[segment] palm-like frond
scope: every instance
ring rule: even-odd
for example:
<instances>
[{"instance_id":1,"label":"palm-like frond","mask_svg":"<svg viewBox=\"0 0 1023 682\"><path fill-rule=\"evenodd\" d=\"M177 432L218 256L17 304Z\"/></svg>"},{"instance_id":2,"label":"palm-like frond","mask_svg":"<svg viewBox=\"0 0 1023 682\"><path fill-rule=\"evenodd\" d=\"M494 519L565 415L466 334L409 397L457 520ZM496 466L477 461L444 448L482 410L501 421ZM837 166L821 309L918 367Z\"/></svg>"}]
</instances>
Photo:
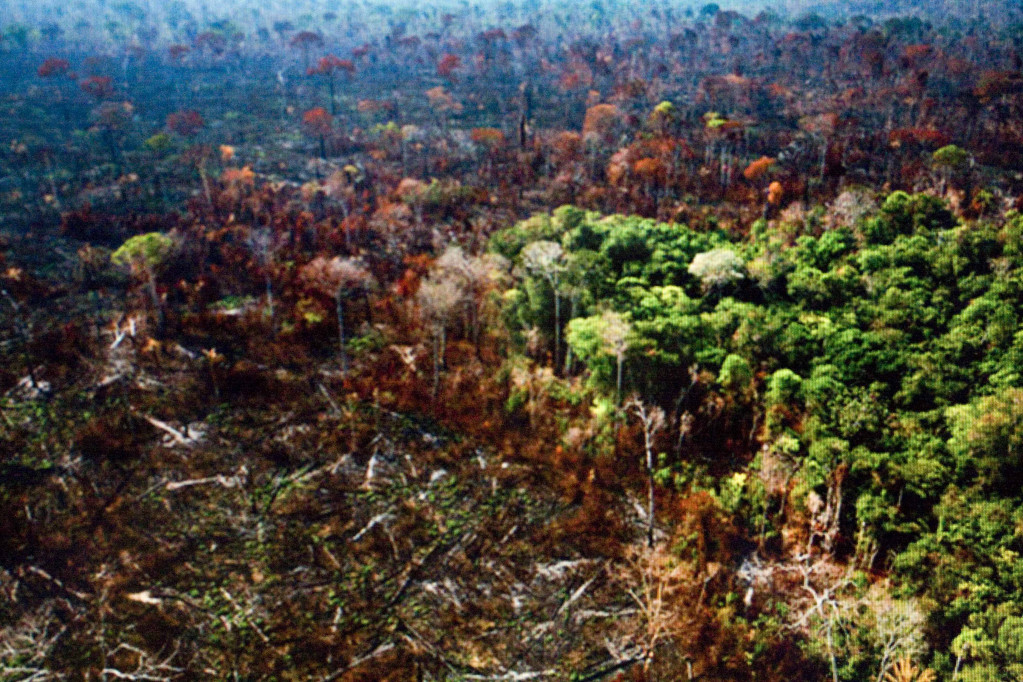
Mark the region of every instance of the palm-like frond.
<instances>
[{"instance_id":1,"label":"palm-like frond","mask_svg":"<svg viewBox=\"0 0 1023 682\"><path fill-rule=\"evenodd\" d=\"M920 670L907 656L896 662L892 670L885 674L883 678L884 682L935 682L936 676L933 670L929 669Z\"/></svg>"}]
</instances>

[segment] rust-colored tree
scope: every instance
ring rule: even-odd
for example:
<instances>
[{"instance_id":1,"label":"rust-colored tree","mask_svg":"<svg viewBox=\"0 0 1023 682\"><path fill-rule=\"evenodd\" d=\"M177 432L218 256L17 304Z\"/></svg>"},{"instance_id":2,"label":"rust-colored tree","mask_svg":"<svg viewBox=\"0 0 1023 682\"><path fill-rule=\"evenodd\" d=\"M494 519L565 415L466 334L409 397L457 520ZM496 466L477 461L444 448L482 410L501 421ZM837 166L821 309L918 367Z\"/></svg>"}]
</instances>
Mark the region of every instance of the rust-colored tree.
<instances>
[{"instance_id":1,"label":"rust-colored tree","mask_svg":"<svg viewBox=\"0 0 1023 682\"><path fill-rule=\"evenodd\" d=\"M772 166L775 162L774 158L766 157L761 157L755 161L751 162L743 172L743 176L749 181L754 183L766 176Z\"/></svg>"},{"instance_id":2,"label":"rust-colored tree","mask_svg":"<svg viewBox=\"0 0 1023 682\"><path fill-rule=\"evenodd\" d=\"M37 75L42 78L54 78L67 75L70 71L70 64L66 59L51 57L45 60L37 69Z\"/></svg>"},{"instance_id":3,"label":"rust-colored tree","mask_svg":"<svg viewBox=\"0 0 1023 682\"><path fill-rule=\"evenodd\" d=\"M622 122L622 114L616 105L606 104L597 104L586 110L582 131L584 139L595 139L604 143L611 143Z\"/></svg>"},{"instance_id":4,"label":"rust-colored tree","mask_svg":"<svg viewBox=\"0 0 1023 682\"><path fill-rule=\"evenodd\" d=\"M778 181L774 181L770 183L767 192L767 204L771 207L779 207L784 196L784 186Z\"/></svg>"},{"instance_id":5,"label":"rust-colored tree","mask_svg":"<svg viewBox=\"0 0 1023 682\"><path fill-rule=\"evenodd\" d=\"M354 75L355 69L354 63L350 60L342 59L334 55L327 55L319 60L315 67L310 67L307 71L307 75L322 75L327 83L331 115L336 115L336 104L335 97L336 75L339 72L344 72L350 78Z\"/></svg>"},{"instance_id":6,"label":"rust-colored tree","mask_svg":"<svg viewBox=\"0 0 1023 682\"><path fill-rule=\"evenodd\" d=\"M188 139L194 138L205 125L203 117L197 112L193 110L181 110L167 115L166 126L168 130L181 136Z\"/></svg>"},{"instance_id":7,"label":"rust-colored tree","mask_svg":"<svg viewBox=\"0 0 1023 682\"><path fill-rule=\"evenodd\" d=\"M98 101L101 101L112 96L114 91L112 80L110 77L102 76L90 76L80 83L81 90Z\"/></svg>"},{"instance_id":8,"label":"rust-colored tree","mask_svg":"<svg viewBox=\"0 0 1023 682\"><path fill-rule=\"evenodd\" d=\"M70 114L66 102L66 84L71 80L73 76L70 70L70 64L66 59L51 57L45 60L37 69L38 76L56 83L56 96L64 118L65 124L70 125Z\"/></svg>"},{"instance_id":9,"label":"rust-colored tree","mask_svg":"<svg viewBox=\"0 0 1023 682\"><path fill-rule=\"evenodd\" d=\"M307 135L318 139L319 143L321 158L326 158L326 137L332 133L333 117L327 110L322 107L317 107L306 111L303 115L302 120L303 128Z\"/></svg>"},{"instance_id":10,"label":"rust-colored tree","mask_svg":"<svg viewBox=\"0 0 1023 682\"><path fill-rule=\"evenodd\" d=\"M303 57L303 70L308 72L310 67L310 52L313 48L324 45L323 37L316 32L308 31L301 31L294 36L290 42L290 46L301 50Z\"/></svg>"},{"instance_id":11,"label":"rust-colored tree","mask_svg":"<svg viewBox=\"0 0 1023 682\"><path fill-rule=\"evenodd\" d=\"M458 113L462 111L463 107L461 103L455 100L451 93L442 86L437 86L427 90L426 93L431 108L440 120L450 113Z\"/></svg>"},{"instance_id":12,"label":"rust-colored tree","mask_svg":"<svg viewBox=\"0 0 1023 682\"><path fill-rule=\"evenodd\" d=\"M775 159L764 156L750 163L743 172L744 178L756 187L763 179L768 177L771 170L775 163ZM763 209L763 215L766 218L770 210L771 202L765 198Z\"/></svg>"},{"instance_id":13,"label":"rust-colored tree","mask_svg":"<svg viewBox=\"0 0 1023 682\"><path fill-rule=\"evenodd\" d=\"M461 66L461 59L456 55L447 53L438 60L436 68L437 75L451 82L456 80L455 70Z\"/></svg>"},{"instance_id":14,"label":"rust-colored tree","mask_svg":"<svg viewBox=\"0 0 1023 682\"><path fill-rule=\"evenodd\" d=\"M471 129L470 136L471 141L476 144L483 154L485 168L484 172L487 177L492 177L496 160L501 151L505 147L506 139L504 134L500 129L489 127Z\"/></svg>"},{"instance_id":15,"label":"rust-colored tree","mask_svg":"<svg viewBox=\"0 0 1023 682\"><path fill-rule=\"evenodd\" d=\"M400 181L395 191L396 194L400 200L412 208L417 228L421 227L423 222L423 207L428 195L429 189L429 185L421 180L413 178L405 178Z\"/></svg>"},{"instance_id":16,"label":"rust-colored tree","mask_svg":"<svg viewBox=\"0 0 1023 682\"><path fill-rule=\"evenodd\" d=\"M120 158L119 147L120 149L119 139L131 124L134 111L134 106L129 102L112 102L108 101L100 103L93 111L92 116L94 124L93 129L98 131L110 154L112 163L117 164Z\"/></svg>"}]
</instances>

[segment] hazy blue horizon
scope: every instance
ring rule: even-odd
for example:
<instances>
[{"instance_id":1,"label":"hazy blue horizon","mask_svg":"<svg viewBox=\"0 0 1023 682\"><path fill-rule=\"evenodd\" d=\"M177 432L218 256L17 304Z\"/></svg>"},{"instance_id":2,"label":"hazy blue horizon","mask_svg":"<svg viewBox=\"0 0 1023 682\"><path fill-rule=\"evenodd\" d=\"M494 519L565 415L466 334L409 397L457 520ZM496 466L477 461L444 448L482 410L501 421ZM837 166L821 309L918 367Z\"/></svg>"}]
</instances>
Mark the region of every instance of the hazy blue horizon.
<instances>
[{"instance_id":1,"label":"hazy blue horizon","mask_svg":"<svg viewBox=\"0 0 1023 682\"><path fill-rule=\"evenodd\" d=\"M505 22L540 17L549 13L589 14L601 10L613 14L632 12L631 16L647 15L654 9L697 14L709 4L750 16L767 9L787 18L812 13L839 18L863 14L874 17L909 15L934 20L970 17L982 14L990 18L1020 14L1021 9L1011 0L870 0L814 2L807 0L719 0L714 3L668 0L657 2L638 2L634 0L595 0L586 4L563 0L490 1L436 0L426 3L405 0L369 1L342 5L333 0L297 0L285 3L256 0L120 0L79 0L71 4L57 0L17 0L0 5L0 24L49 22L73 25L80 22L139 21L188 16L198 22L230 21L241 22L288 20L307 28L322 23L325 13L365 18L375 15L396 20L408 20L445 12L457 14L470 11L480 19Z\"/></svg>"}]
</instances>

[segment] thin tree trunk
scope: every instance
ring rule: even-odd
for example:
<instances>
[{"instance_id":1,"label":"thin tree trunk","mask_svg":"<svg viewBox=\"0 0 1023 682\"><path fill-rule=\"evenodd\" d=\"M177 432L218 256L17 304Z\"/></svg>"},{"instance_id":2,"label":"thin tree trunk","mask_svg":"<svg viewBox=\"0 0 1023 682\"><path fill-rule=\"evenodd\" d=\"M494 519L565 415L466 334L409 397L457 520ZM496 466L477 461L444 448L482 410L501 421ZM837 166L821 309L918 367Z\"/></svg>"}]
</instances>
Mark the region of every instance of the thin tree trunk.
<instances>
[{"instance_id":1,"label":"thin tree trunk","mask_svg":"<svg viewBox=\"0 0 1023 682\"><path fill-rule=\"evenodd\" d=\"M340 289L335 296L336 302L336 311L338 322L339 344L339 351L343 372L347 373L349 365L346 349L343 308L343 297Z\"/></svg>"},{"instance_id":2,"label":"thin tree trunk","mask_svg":"<svg viewBox=\"0 0 1023 682\"><path fill-rule=\"evenodd\" d=\"M155 312L157 321L156 334L156 338L162 337L165 324L165 318L156 285L156 277L154 271L146 265L146 271L147 289Z\"/></svg>"},{"instance_id":3,"label":"thin tree trunk","mask_svg":"<svg viewBox=\"0 0 1023 682\"><path fill-rule=\"evenodd\" d=\"M621 401L622 377L622 373L624 361L624 358L620 353L617 358L616 379L616 400L620 405Z\"/></svg>"},{"instance_id":4,"label":"thin tree trunk","mask_svg":"<svg viewBox=\"0 0 1023 682\"><path fill-rule=\"evenodd\" d=\"M554 349L553 356L553 366L556 373L558 369L558 363L560 344L560 297L557 284L557 278L551 280L554 291L555 307Z\"/></svg>"},{"instance_id":5,"label":"thin tree trunk","mask_svg":"<svg viewBox=\"0 0 1023 682\"><path fill-rule=\"evenodd\" d=\"M572 349L570 345L566 343L566 352L564 366L564 373L566 376L570 375L572 371L573 359ZM576 317L577 315L578 293L574 291L571 298L570 317L570 321Z\"/></svg>"},{"instance_id":6,"label":"thin tree trunk","mask_svg":"<svg viewBox=\"0 0 1023 682\"><path fill-rule=\"evenodd\" d=\"M439 390L439 383L441 359L442 352L441 349L442 343L441 338L442 330L435 330L434 335L434 351L433 374L432 397L436 400Z\"/></svg>"},{"instance_id":7,"label":"thin tree trunk","mask_svg":"<svg viewBox=\"0 0 1023 682\"><path fill-rule=\"evenodd\" d=\"M440 365L441 369L444 369L446 365L445 361L446 353L446 328L442 326L440 332L440 353L439 357Z\"/></svg>"},{"instance_id":8,"label":"thin tree trunk","mask_svg":"<svg viewBox=\"0 0 1023 682\"><path fill-rule=\"evenodd\" d=\"M822 145L819 168L819 182L823 185L827 162L828 144L826 140Z\"/></svg>"},{"instance_id":9,"label":"thin tree trunk","mask_svg":"<svg viewBox=\"0 0 1023 682\"><path fill-rule=\"evenodd\" d=\"M652 448L649 440L649 436L646 437L647 442L646 446L648 477L648 518L647 539L648 547L653 548L654 542L654 506L655 502L654 487L654 465Z\"/></svg>"},{"instance_id":10,"label":"thin tree trunk","mask_svg":"<svg viewBox=\"0 0 1023 682\"><path fill-rule=\"evenodd\" d=\"M653 548L654 542L654 533L655 511L654 472L653 429L657 428L654 424L654 413L648 414L645 409L642 413L644 430L644 441L646 453L648 480L648 510L647 542L649 548Z\"/></svg>"},{"instance_id":11,"label":"thin tree trunk","mask_svg":"<svg viewBox=\"0 0 1023 682\"><path fill-rule=\"evenodd\" d=\"M270 320L271 332L274 332L275 311L273 298L272 283L268 273L265 277L265 283L268 312Z\"/></svg>"},{"instance_id":12,"label":"thin tree trunk","mask_svg":"<svg viewBox=\"0 0 1023 682\"><path fill-rule=\"evenodd\" d=\"M198 170L201 180L206 200L209 207L212 209L213 205L210 185L209 183L209 179L204 166L200 166Z\"/></svg>"},{"instance_id":13,"label":"thin tree trunk","mask_svg":"<svg viewBox=\"0 0 1023 682\"><path fill-rule=\"evenodd\" d=\"M829 619L827 630L827 648L830 661L833 682L839 682L836 657L833 646L833 623L831 619Z\"/></svg>"}]
</instances>

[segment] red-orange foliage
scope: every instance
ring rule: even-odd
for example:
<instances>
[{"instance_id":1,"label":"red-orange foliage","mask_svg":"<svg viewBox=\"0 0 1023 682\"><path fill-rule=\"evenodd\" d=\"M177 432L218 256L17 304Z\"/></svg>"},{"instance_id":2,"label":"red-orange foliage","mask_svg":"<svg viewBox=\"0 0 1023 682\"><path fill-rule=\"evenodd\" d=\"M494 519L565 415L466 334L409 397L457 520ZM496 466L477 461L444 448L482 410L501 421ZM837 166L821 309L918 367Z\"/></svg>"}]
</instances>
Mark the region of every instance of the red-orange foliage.
<instances>
[{"instance_id":1,"label":"red-orange foliage","mask_svg":"<svg viewBox=\"0 0 1023 682\"><path fill-rule=\"evenodd\" d=\"M446 89L441 86L437 86L426 91L426 94L432 107L438 111L461 111L462 107L460 103L456 102L453 97Z\"/></svg>"},{"instance_id":2,"label":"red-orange foliage","mask_svg":"<svg viewBox=\"0 0 1023 682\"><path fill-rule=\"evenodd\" d=\"M683 141L663 136L642 139L620 149L612 156L606 169L607 180L610 185L622 187L631 177L646 184L648 189L651 184L663 184L674 180L671 173L680 159L692 157L692 151Z\"/></svg>"},{"instance_id":3,"label":"red-orange foliage","mask_svg":"<svg viewBox=\"0 0 1023 682\"><path fill-rule=\"evenodd\" d=\"M974 93L978 98L988 98L1017 93L1023 91L1023 79L1017 72L1003 71L985 71L981 75Z\"/></svg>"},{"instance_id":4,"label":"red-orange foliage","mask_svg":"<svg viewBox=\"0 0 1023 682\"><path fill-rule=\"evenodd\" d=\"M412 297L418 291L421 280L427 273L433 261L431 257L425 254L404 256L403 262L407 267L401 277L395 284L395 292L402 297Z\"/></svg>"},{"instance_id":5,"label":"red-orange foliage","mask_svg":"<svg viewBox=\"0 0 1023 682\"><path fill-rule=\"evenodd\" d=\"M436 67L437 75L443 78L450 79L453 75L454 70L460 67L461 61L458 56L448 53L443 56L438 62Z\"/></svg>"},{"instance_id":6,"label":"red-orange foliage","mask_svg":"<svg viewBox=\"0 0 1023 682\"><path fill-rule=\"evenodd\" d=\"M167 129L186 138L194 137L205 125L204 120L200 114L193 110L182 110L168 115L166 122Z\"/></svg>"},{"instance_id":7,"label":"red-orange foliage","mask_svg":"<svg viewBox=\"0 0 1023 682\"><path fill-rule=\"evenodd\" d=\"M309 134L319 136L328 135L331 131L333 122L333 118L329 112L322 107L317 107L304 112L302 119L303 125Z\"/></svg>"},{"instance_id":8,"label":"red-orange foliage","mask_svg":"<svg viewBox=\"0 0 1023 682\"><path fill-rule=\"evenodd\" d=\"M811 134L826 136L833 135L839 124L839 115L831 111L823 114L802 117L799 121L799 126L805 131Z\"/></svg>"},{"instance_id":9,"label":"red-orange foliage","mask_svg":"<svg viewBox=\"0 0 1023 682\"><path fill-rule=\"evenodd\" d=\"M68 61L64 59L51 57L45 60L40 66L37 71L39 77L48 78L67 74L70 69L70 65Z\"/></svg>"},{"instance_id":10,"label":"red-orange foliage","mask_svg":"<svg viewBox=\"0 0 1023 682\"><path fill-rule=\"evenodd\" d=\"M655 157L664 159L676 157L681 158L694 158L694 153L687 143L683 140L667 136L641 139L629 147L634 150L634 155Z\"/></svg>"},{"instance_id":11,"label":"red-orange foliage","mask_svg":"<svg viewBox=\"0 0 1023 682\"><path fill-rule=\"evenodd\" d=\"M492 150L501 147L505 144L505 136L502 131L496 128L489 127L473 128L470 134L471 141L486 147Z\"/></svg>"},{"instance_id":12,"label":"red-orange foliage","mask_svg":"<svg viewBox=\"0 0 1023 682\"><path fill-rule=\"evenodd\" d=\"M634 78L616 85L614 90L613 97L615 101L627 102L646 97L648 93L649 85L646 81L640 78Z\"/></svg>"},{"instance_id":13,"label":"red-orange foliage","mask_svg":"<svg viewBox=\"0 0 1023 682\"><path fill-rule=\"evenodd\" d=\"M732 520L724 511L714 497L705 491L698 491L679 499L667 512L677 520L679 536L689 538L694 558L704 571L708 562L725 563L733 559L733 554L736 547L737 531Z\"/></svg>"},{"instance_id":14,"label":"red-orange foliage","mask_svg":"<svg viewBox=\"0 0 1023 682\"><path fill-rule=\"evenodd\" d=\"M569 131L565 131L558 134L554 139L552 143L552 156L556 164L560 164L581 159L582 149L582 136L577 133Z\"/></svg>"},{"instance_id":15,"label":"red-orange foliage","mask_svg":"<svg viewBox=\"0 0 1023 682\"><path fill-rule=\"evenodd\" d=\"M715 129L720 133L725 134L741 130L744 126L743 121L734 120L730 119L725 121Z\"/></svg>"},{"instance_id":16,"label":"red-orange foliage","mask_svg":"<svg viewBox=\"0 0 1023 682\"><path fill-rule=\"evenodd\" d=\"M233 168L229 168L224 171L221 177L221 181L226 185L238 185L252 187L255 182L255 175L250 166L245 166L241 169Z\"/></svg>"},{"instance_id":17,"label":"red-orange foliage","mask_svg":"<svg viewBox=\"0 0 1023 682\"><path fill-rule=\"evenodd\" d=\"M592 86L593 82L593 71L586 63L578 59L573 59L565 68L559 80L559 88L566 92L582 88L588 88Z\"/></svg>"},{"instance_id":18,"label":"red-orange foliage","mask_svg":"<svg viewBox=\"0 0 1023 682\"><path fill-rule=\"evenodd\" d=\"M331 74L338 71L344 71L350 76L354 74L355 70L354 64L351 60L341 59L334 55L327 55L319 60L316 66L311 68L307 71L307 75L322 74Z\"/></svg>"},{"instance_id":19,"label":"red-orange foliage","mask_svg":"<svg viewBox=\"0 0 1023 682\"><path fill-rule=\"evenodd\" d=\"M421 280L420 276L411 269L406 269L402 275L395 283L394 290L397 295L404 298L408 298L414 296L418 290Z\"/></svg>"},{"instance_id":20,"label":"red-orange foliage","mask_svg":"<svg viewBox=\"0 0 1023 682\"><path fill-rule=\"evenodd\" d=\"M634 163L632 168L633 172L637 178L645 182L663 182L667 174L667 165L659 159L646 157L639 160Z\"/></svg>"},{"instance_id":21,"label":"red-orange foliage","mask_svg":"<svg viewBox=\"0 0 1023 682\"><path fill-rule=\"evenodd\" d=\"M784 189L781 183L777 181L773 181L768 187L767 200L770 205L775 206L779 205L784 195Z\"/></svg>"},{"instance_id":22,"label":"red-orange foliage","mask_svg":"<svg viewBox=\"0 0 1023 682\"><path fill-rule=\"evenodd\" d=\"M368 99L358 100L356 108L359 113L370 114L374 114L386 111L391 113L395 108L395 103L379 100Z\"/></svg>"},{"instance_id":23,"label":"red-orange foliage","mask_svg":"<svg viewBox=\"0 0 1023 682\"><path fill-rule=\"evenodd\" d=\"M736 103L748 103L752 88L752 81L736 74L709 76L704 78L699 87L699 99L713 102L726 101Z\"/></svg>"},{"instance_id":24,"label":"red-orange foliage","mask_svg":"<svg viewBox=\"0 0 1023 682\"><path fill-rule=\"evenodd\" d=\"M630 168L629 163L629 148L622 148L615 152L610 159L606 171L605 170L608 183L613 186L620 186L627 179L627 175Z\"/></svg>"},{"instance_id":25,"label":"red-orange foliage","mask_svg":"<svg viewBox=\"0 0 1023 682\"><path fill-rule=\"evenodd\" d=\"M578 72L573 71L571 72L565 72L559 80L559 86L562 90L567 91L573 90L578 88L583 84L581 76Z\"/></svg>"},{"instance_id":26,"label":"red-orange foliage","mask_svg":"<svg viewBox=\"0 0 1023 682\"><path fill-rule=\"evenodd\" d=\"M113 91L112 78L104 76L91 76L80 83L80 88L86 93L99 100L103 99L112 95Z\"/></svg>"},{"instance_id":27,"label":"red-orange foliage","mask_svg":"<svg viewBox=\"0 0 1023 682\"><path fill-rule=\"evenodd\" d=\"M621 122L621 114L617 106L609 104L598 104L589 108L586 112L583 125L583 135L605 138L612 134L614 130Z\"/></svg>"},{"instance_id":28,"label":"red-orange foliage","mask_svg":"<svg viewBox=\"0 0 1023 682\"><path fill-rule=\"evenodd\" d=\"M395 191L395 193L399 198L408 203L415 203L422 200L428 188L427 184L421 180L414 178L403 178L399 183Z\"/></svg>"},{"instance_id":29,"label":"red-orange foliage","mask_svg":"<svg viewBox=\"0 0 1023 682\"><path fill-rule=\"evenodd\" d=\"M933 49L931 45L925 44L917 44L907 46L903 53L903 58L909 62L914 62L930 55Z\"/></svg>"},{"instance_id":30,"label":"red-orange foliage","mask_svg":"<svg viewBox=\"0 0 1023 682\"><path fill-rule=\"evenodd\" d=\"M399 201L382 200L371 216L370 227L384 234L394 235L407 233L414 217L412 211L408 205Z\"/></svg>"},{"instance_id":31,"label":"red-orange foliage","mask_svg":"<svg viewBox=\"0 0 1023 682\"><path fill-rule=\"evenodd\" d=\"M775 160L768 157L763 157L751 163L743 172L744 177L751 182L755 182L766 174Z\"/></svg>"},{"instance_id":32,"label":"red-orange foliage","mask_svg":"<svg viewBox=\"0 0 1023 682\"><path fill-rule=\"evenodd\" d=\"M889 145L896 147L904 144L915 143L931 148L936 148L950 144L950 137L946 134L933 128L903 128L893 130L889 135Z\"/></svg>"}]
</instances>

